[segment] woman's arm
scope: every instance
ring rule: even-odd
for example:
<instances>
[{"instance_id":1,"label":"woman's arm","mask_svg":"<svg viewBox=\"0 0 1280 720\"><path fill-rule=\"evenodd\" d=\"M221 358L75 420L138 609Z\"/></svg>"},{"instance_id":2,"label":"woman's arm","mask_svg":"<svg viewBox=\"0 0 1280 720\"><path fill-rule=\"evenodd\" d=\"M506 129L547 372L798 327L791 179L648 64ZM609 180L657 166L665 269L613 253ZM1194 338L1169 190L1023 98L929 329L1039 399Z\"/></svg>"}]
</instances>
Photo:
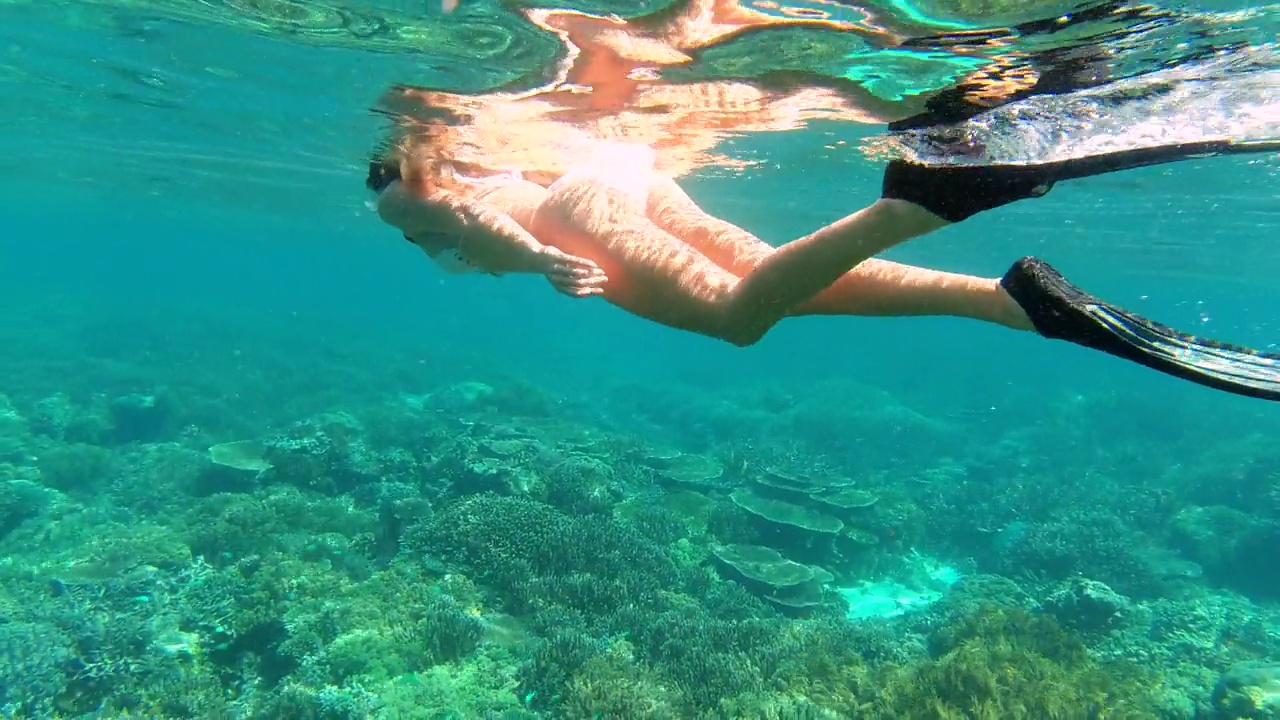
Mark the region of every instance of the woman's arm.
<instances>
[{"instance_id":1,"label":"woman's arm","mask_svg":"<svg viewBox=\"0 0 1280 720\"><path fill-rule=\"evenodd\" d=\"M559 291L578 297L600 294L606 277L592 261L572 256L540 242L512 216L531 215L534 208L499 208L487 202L467 199L446 191L435 191L425 198L396 182L383 191L377 210L383 220L396 227L430 254L453 248L478 268L493 274L526 273L545 275ZM450 245L430 248L425 238L447 238Z\"/></svg>"},{"instance_id":2,"label":"woman's arm","mask_svg":"<svg viewBox=\"0 0 1280 720\"><path fill-rule=\"evenodd\" d=\"M553 267L555 260L550 247L543 244L509 215L477 201L456 200L450 204L460 222L459 231L454 235L457 239L457 250L470 261L490 272L498 274L517 273L547 274Z\"/></svg>"}]
</instances>

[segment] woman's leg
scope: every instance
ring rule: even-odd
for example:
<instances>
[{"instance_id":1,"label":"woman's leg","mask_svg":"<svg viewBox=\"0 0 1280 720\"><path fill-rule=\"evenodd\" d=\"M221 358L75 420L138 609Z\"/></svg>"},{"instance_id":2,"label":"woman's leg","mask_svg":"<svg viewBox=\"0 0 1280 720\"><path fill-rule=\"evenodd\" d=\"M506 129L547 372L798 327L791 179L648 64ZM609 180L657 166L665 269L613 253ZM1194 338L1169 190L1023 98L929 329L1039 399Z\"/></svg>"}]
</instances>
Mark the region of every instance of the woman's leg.
<instances>
[{"instance_id":1,"label":"woman's leg","mask_svg":"<svg viewBox=\"0 0 1280 720\"><path fill-rule=\"evenodd\" d=\"M858 275L837 292L826 289L869 255L944 223L909 203L881 203L777 250L728 225L693 223L694 215L685 214L683 222L668 215L662 223L686 236L680 237L653 221L651 192L634 193L636 178L614 179L611 172L583 172L564 177L549 189L548 201L539 211L543 231L561 238L563 251L595 260L611 279L604 292L611 303L670 326L692 330L741 345L754 343L782 318L799 313L868 314L874 312L960 314L998 321L1004 316L979 302L964 302L982 294L987 288L947 282L930 273L924 281L897 272ZM877 307L874 291L918 297L914 306L888 304ZM741 277L720 265L724 264L747 270ZM701 245L722 262L718 263L695 245ZM815 298L825 291L829 293L822 302ZM845 286L858 292L843 292Z\"/></svg>"},{"instance_id":2,"label":"woman's leg","mask_svg":"<svg viewBox=\"0 0 1280 720\"><path fill-rule=\"evenodd\" d=\"M838 315L893 316L946 315L972 318L1020 329L1031 329L1024 313L1000 287L998 280L938 271L873 258L864 261L845 273L811 299L793 308L787 315ZM665 231L683 240L721 267L739 277L746 277L778 249L737 226L707 214L673 180L662 178L655 180L646 211L651 220Z\"/></svg>"},{"instance_id":3,"label":"woman's leg","mask_svg":"<svg viewBox=\"0 0 1280 720\"><path fill-rule=\"evenodd\" d=\"M756 256L756 265L741 279L647 217L646 198L638 201L605 178L582 176L552 186L537 211L543 227L581 248L560 248L599 261L611 278L605 296L620 307L669 326L695 331L741 345L755 341L788 312L774 315L771 307L762 312L742 303L759 301L741 289L795 245L816 256L846 258L875 245L864 238L882 241L920 229L910 218L868 218L865 210L773 253L753 242L724 243L721 238L704 246L725 261ZM1280 401L1280 356L1188 335L1112 306L1074 287L1044 262L1024 257L1001 279L999 291L1016 300L1018 312L1034 317L1036 333L1105 352L1180 378L1243 395ZM883 283L889 275L904 287L933 286L937 298L952 292L960 299L976 292L961 275L949 291L930 270L927 283L915 282L897 269L871 280ZM870 300L864 297L853 305L866 313ZM809 301L815 305L826 290L819 289ZM804 257L793 268L812 263ZM780 294L766 287L766 298ZM690 238L712 236L691 231ZM871 227L861 238L852 234Z\"/></svg>"}]
</instances>

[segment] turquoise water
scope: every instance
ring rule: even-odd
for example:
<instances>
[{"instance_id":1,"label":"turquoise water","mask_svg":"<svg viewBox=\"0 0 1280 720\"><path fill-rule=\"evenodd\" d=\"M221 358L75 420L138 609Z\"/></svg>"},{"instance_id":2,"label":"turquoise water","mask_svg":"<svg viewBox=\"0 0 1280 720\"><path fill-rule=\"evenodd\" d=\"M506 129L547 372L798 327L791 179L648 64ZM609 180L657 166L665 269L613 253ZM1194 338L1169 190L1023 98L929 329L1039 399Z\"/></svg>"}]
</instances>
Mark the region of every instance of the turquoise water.
<instances>
[{"instance_id":1,"label":"turquoise water","mask_svg":"<svg viewBox=\"0 0 1280 720\"><path fill-rule=\"evenodd\" d=\"M956 319L791 319L745 350L647 323L597 301L562 298L537 279L444 276L368 209L363 174L386 120L369 109L397 83L471 94L546 83L560 42L495 3L465 3L456 11L398 0L334 3L156 1L0 4L0 219L0 482L0 717L1193 717L1274 717L1229 708L1236 682L1280 696L1274 668L1241 683L1239 662L1280 660L1280 574L1270 553L1280 535L1280 421L1272 405L1198 387L1074 346ZM1028 253L1047 259L1091 293L1181 329L1276 352L1280 155L1191 160L1062 184L1046 197L996 210L889 252L899 261L994 277ZM856 25L748 34L705 51L688 72L749 78L769 70L805 71L893 106L951 83L990 56L955 54L957 39L1017 26L1005 50L1041 51L1097 35L1117 76L1139 76L1235 45L1274 55L1280 8L1207 1L1149 9L1136 21L1105 17L1050 34L1025 23L1088 15L1089 4L803 6ZM879 193L880 165L858 149L884 125L821 120L801 129L728 138L726 155L761 162L742 171L707 166L679 181L704 208L779 245L865 205ZM834 549L760 521L732 493L788 491L760 480L782 463L802 477L841 475L877 501L832 513L876 542ZM764 546L833 575L822 602L799 612L735 574L713 550L734 544ZM238 440L266 443L271 469L227 469L208 449ZM642 18L660 7L597 3L576 10ZM954 42L913 49L899 39L941 34Z\"/></svg>"}]
</instances>

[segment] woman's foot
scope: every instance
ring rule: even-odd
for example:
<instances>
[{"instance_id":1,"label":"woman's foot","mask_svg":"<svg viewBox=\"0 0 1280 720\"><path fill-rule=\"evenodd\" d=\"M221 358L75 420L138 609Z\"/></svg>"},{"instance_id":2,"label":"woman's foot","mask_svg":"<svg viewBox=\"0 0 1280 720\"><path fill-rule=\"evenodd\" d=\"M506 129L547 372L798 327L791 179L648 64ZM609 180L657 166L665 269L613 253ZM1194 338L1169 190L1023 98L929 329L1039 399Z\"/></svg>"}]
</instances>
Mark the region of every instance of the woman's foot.
<instances>
[{"instance_id":1,"label":"woman's foot","mask_svg":"<svg viewBox=\"0 0 1280 720\"><path fill-rule=\"evenodd\" d=\"M1035 331L1045 337L1063 340L1104 352L1189 381L1237 394L1280 401L1280 356L1183 333L1104 302L1073 285L1044 261L1026 256L1016 262L1000 280L1000 286L1028 317Z\"/></svg>"}]
</instances>

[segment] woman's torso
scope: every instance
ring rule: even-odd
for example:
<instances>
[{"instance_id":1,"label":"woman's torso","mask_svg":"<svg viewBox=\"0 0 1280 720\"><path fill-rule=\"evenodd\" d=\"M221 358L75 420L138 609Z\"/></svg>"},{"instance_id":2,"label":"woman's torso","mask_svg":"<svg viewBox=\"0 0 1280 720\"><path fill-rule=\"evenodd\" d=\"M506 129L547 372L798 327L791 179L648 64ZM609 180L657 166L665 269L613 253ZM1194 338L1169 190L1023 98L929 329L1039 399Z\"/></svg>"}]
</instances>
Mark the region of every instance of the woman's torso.
<instances>
[{"instance_id":1,"label":"woman's torso","mask_svg":"<svg viewBox=\"0 0 1280 720\"><path fill-rule=\"evenodd\" d=\"M689 274L716 269L693 248L657 229L647 216L648 197L655 175L639 155L625 151L570 173L545 187L512 174L462 179L457 189L469 199L507 214L543 244L595 262L608 277L603 296L610 303L633 314L671 327L715 335L715 302L704 293L690 292Z\"/></svg>"}]
</instances>

